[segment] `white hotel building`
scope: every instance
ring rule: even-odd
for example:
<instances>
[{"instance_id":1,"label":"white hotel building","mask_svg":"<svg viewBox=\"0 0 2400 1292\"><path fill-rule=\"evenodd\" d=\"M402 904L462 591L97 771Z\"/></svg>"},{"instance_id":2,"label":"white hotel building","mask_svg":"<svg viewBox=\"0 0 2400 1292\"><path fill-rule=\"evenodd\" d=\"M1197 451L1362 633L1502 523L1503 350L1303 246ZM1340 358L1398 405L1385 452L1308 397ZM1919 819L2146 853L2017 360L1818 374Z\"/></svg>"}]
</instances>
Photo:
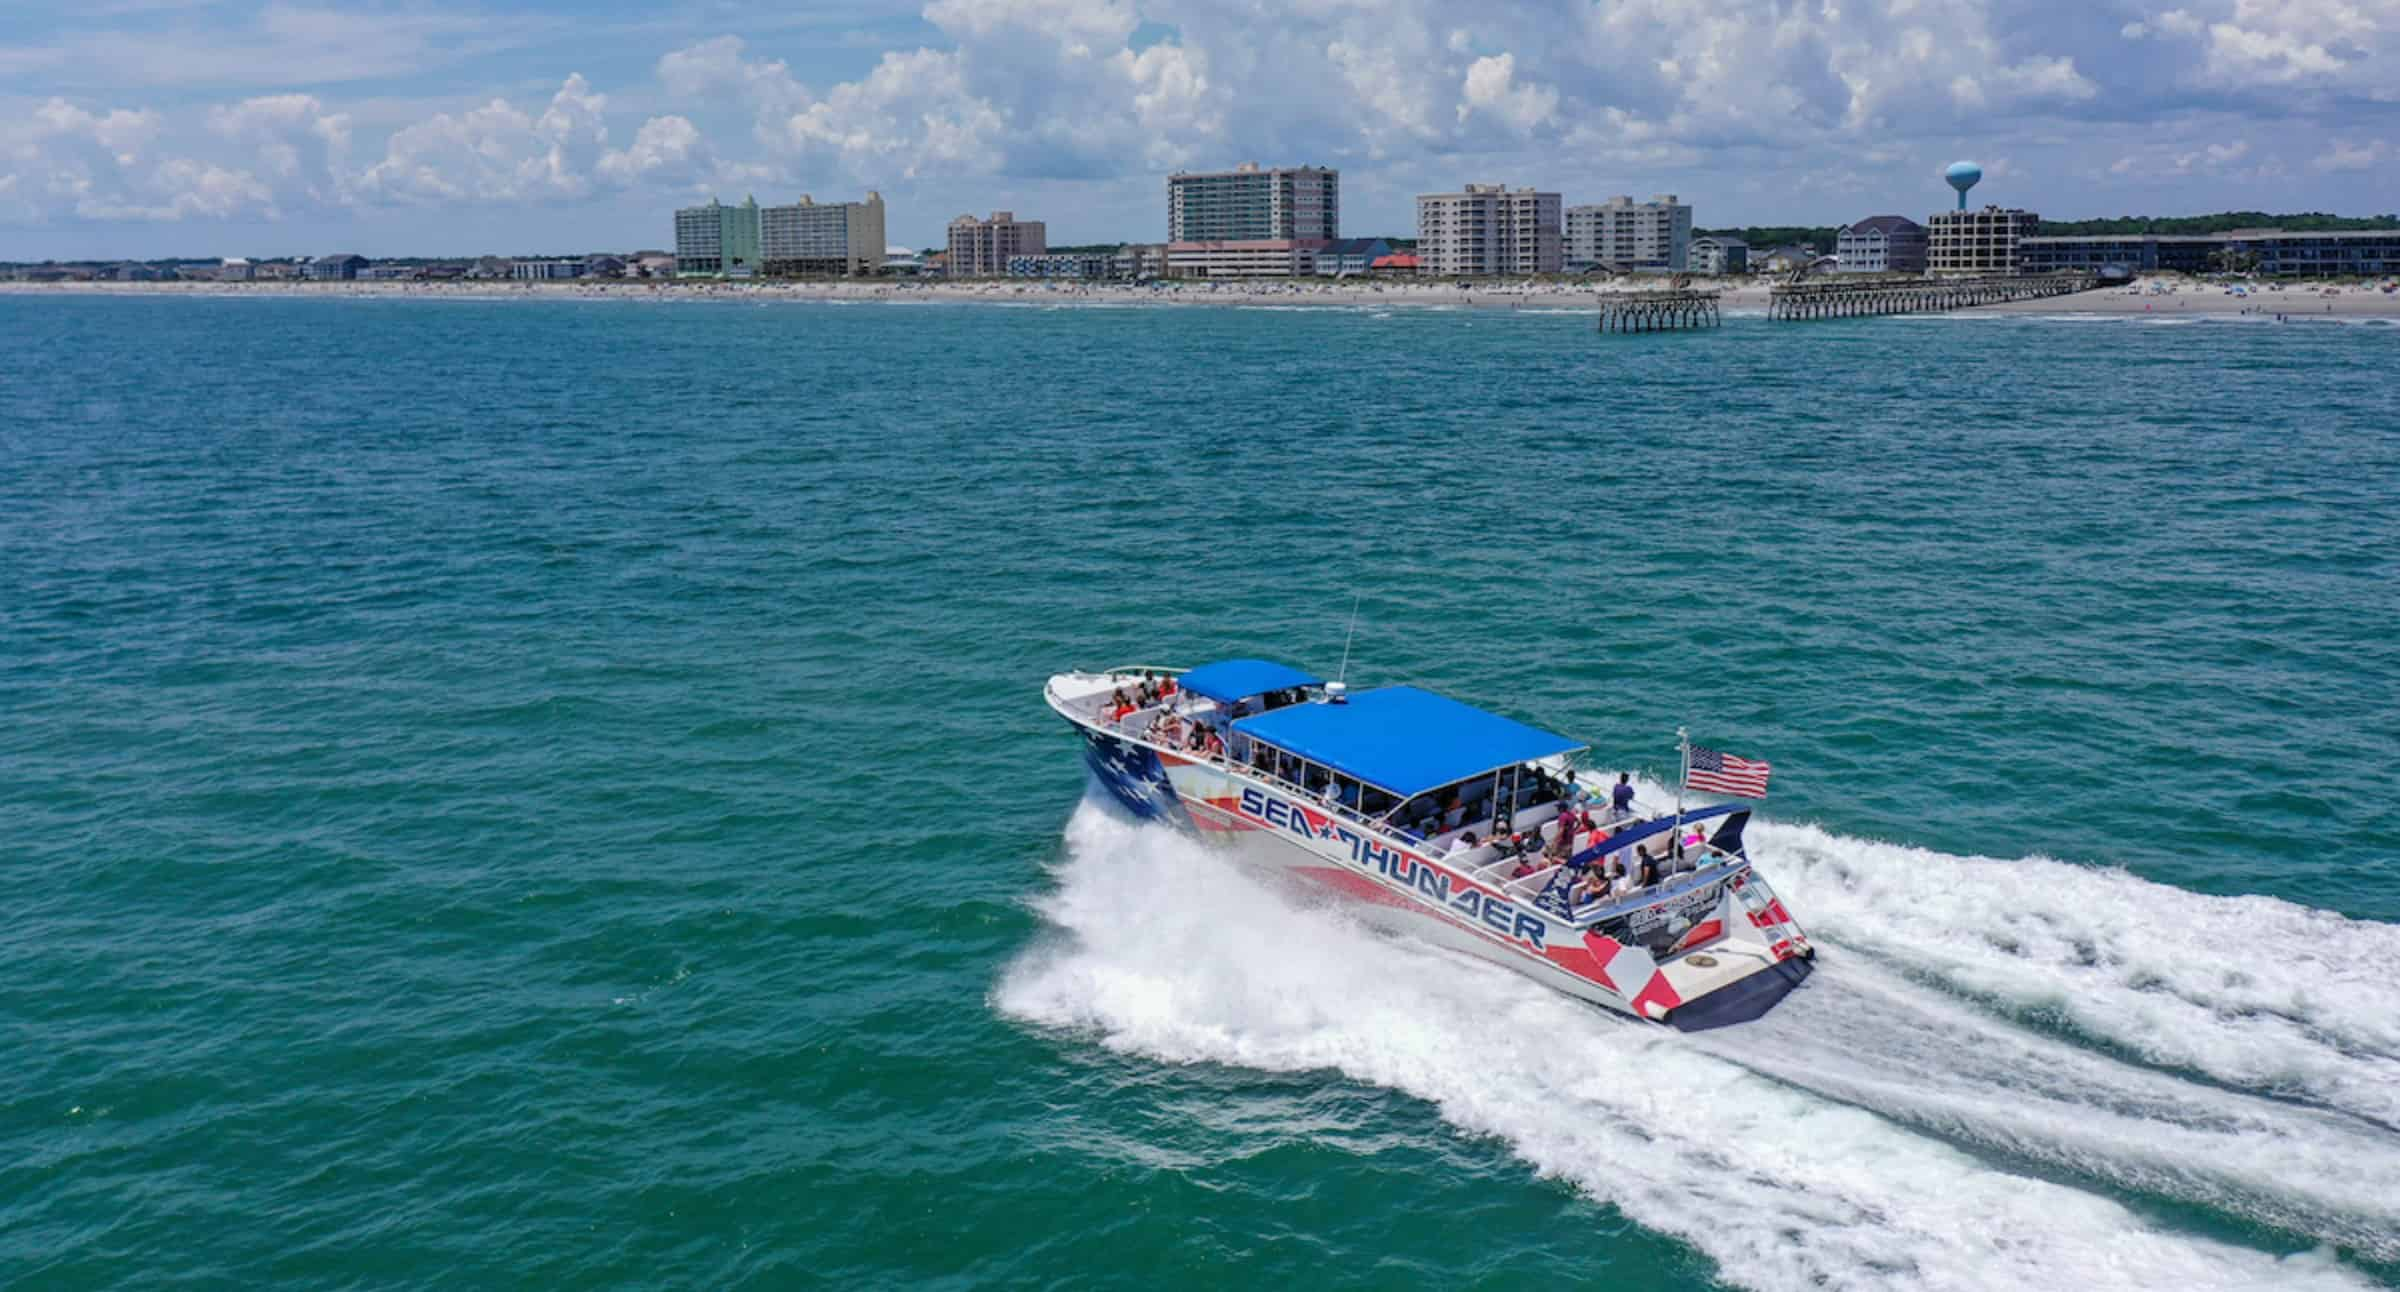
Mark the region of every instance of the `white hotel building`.
<instances>
[{"instance_id":1,"label":"white hotel building","mask_svg":"<svg viewBox=\"0 0 2400 1292\"><path fill-rule=\"evenodd\" d=\"M1511 192L1499 184L1468 185L1461 192L1420 195L1417 199L1418 272L1427 275L1514 275L1558 272L1562 266L1561 195L1524 188Z\"/></svg>"},{"instance_id":2,"label":"white hotel building","mask_svg":"<svg viewBox=\"0 0 2400 1292\"><path fill-rule=\"evenodd\" d=\"M1235 278L1300 276L1313 272L1315 250L1339 238L1339 172L1319 167L1262 169L1255 163L1246 163L1229 172L1175 173L1168 178L1168 272L1173 277Z\"/></svg>"},{"instance_id":3,"label":"white hotel building","mask_svg":"<svg viewBox=\"0 0 2400 1292\"><path fill-rule=\"evenodd\" d=\"M1565 209L1565 263L1575 269L1607 264L1626 270L1686 271L1692 227L1692 208L1669 193L1638 204L1629 196L1614 197L1603 203Z\"/></svg>"}]
</instances>

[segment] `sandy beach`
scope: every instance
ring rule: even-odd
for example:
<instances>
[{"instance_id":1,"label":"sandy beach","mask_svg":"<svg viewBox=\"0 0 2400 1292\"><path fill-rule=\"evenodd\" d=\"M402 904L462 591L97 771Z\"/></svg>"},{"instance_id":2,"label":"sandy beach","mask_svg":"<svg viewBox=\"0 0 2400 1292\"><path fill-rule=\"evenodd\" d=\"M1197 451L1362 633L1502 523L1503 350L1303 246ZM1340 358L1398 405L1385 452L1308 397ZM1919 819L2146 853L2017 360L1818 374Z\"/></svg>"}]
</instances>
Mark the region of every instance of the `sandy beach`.
<instances>
[{"instance_id":1,"label":"sandy beach","mask_svg":"<svg viewBox=\"0 0 2400 1292\"><path fill-rule=\"evenodd\" d=\"M0 292L26 294L473 299L478 300L595 299L674 301L791 301L906 304L975 303L1029 306L1184 306L1590 310L1601 295L1659 289L1656 282L1592 284L1550 282L1462 285L1397 281L1208 283L1187 281L1146 284L1007 282L738 282L643 280L582 280L563 282L338 282L0 283ZM2136 284L2038 300L1982 306L1957 313L2330 317L2400 317L2400 293L2360 284L2229 285L2163 275ZM1719 290L1723 311L1734 316L1765 313L1771 284L1748 280Z\"/></svg>"}]
</instances>

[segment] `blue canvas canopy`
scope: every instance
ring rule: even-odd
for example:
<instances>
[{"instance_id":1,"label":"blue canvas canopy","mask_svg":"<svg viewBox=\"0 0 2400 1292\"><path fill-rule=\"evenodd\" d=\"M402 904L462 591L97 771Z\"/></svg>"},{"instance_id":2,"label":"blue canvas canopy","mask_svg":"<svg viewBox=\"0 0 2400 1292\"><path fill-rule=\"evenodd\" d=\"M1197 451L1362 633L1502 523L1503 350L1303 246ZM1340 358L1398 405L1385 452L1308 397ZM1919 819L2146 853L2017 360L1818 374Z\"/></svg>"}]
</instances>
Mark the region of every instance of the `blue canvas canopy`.
<instances>
[{"instance_id":1,"label":"blue canvas canopy","mask_svg":"<svg viewBox=\"0 0 2400 1292\"><path fill-rule=\"evenodd\" d=\"M1235 721L1235 731L1406 799L1499 768L1584 748L1571 740L1412 686L1391 686L1358 693L1344 703L1316 703L1291 706Z\"/></svg>"},{"instance_id":2,"label":"blue canvas canopy","mask_svg":"<svg viewBox=\"0 0 2400 1292\"><path fill-rule=\"evenodd\" d=\"M1224 703L1229 703L1275 690L1320 685L1323 680L1301 670L1275 662L1257 659L1231 659L1203 665L1185 672L1177 680L1179 687L1185 691Z\"/></svg>"},{"instance_id":3,"label":"blue canvas canopy","mask_svg":"<svg viewBox=\"0 0 2400 1292\"><path fill-rule=\"evenodd\" d=\"M1729 831L1723 828L1710 842L1729 851L1739 851L1742 825L1747 821L1749 807L1739 804L1695 806L1683 811L1679 817L1667 817L1630 825L1575 854L1571 861L1580 867L1598 858L1644 842L1682 827L1692 826L1737 812L1742 814L1742 820L1728 822Z\"/></svg>"}]
</instances>

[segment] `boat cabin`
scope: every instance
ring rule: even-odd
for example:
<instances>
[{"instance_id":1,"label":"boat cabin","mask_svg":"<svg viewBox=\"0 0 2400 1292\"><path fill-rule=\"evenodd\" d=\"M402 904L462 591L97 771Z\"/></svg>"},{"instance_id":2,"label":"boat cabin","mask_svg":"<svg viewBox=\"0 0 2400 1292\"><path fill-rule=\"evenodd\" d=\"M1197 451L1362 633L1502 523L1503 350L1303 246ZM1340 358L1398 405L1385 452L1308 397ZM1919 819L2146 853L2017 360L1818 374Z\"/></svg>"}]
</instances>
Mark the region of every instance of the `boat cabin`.
<instances>
[{"instance_id":1,"label":"boat cabin","mask_svg":"<svg viewBox=\"0 0 2400 1292\"><path fill-rule=\"evenodd\" d=\"M1135 669L1091 677L1093 688L1066 702L1098 723L1156 746L1257 778L1503 891L1580 923L1673 893L1683 877L1740 859L1747 808L1723 807L1583 823L1563 845L1558 834L1606 791L1578 785L1576 759L1587 745L1413 686L1395 685L1351 693L1301 669L1261 659L1232 659L1184 671ZM1638 872L1638 849L1656 852L1656 884L1600 885L1606 861L1623 860Z\"/></svg>"}]
</instances>

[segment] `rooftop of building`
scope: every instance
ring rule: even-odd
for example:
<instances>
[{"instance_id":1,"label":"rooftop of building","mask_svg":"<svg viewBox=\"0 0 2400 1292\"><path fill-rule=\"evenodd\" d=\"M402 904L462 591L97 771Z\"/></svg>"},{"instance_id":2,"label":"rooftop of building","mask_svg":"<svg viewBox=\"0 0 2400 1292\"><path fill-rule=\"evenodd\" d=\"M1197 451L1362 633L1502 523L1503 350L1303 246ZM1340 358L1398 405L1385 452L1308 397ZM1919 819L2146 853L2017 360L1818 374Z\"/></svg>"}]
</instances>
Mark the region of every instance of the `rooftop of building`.
<instances>
[{"instance_id":1,"label":"rooftop of building","mask_svg":"<svg viewBox=\"0 0 2400 1292\"><path fill-rule=\"evenodd\" d=\"M1860 233L1879 232L1887 235L1914 231L1923 232L1923 226L1914 221L1900 215L1878 215L1865 218L1849 226L1843 231Z\"/></svg>"},{"instance_id":2,"label":"rooftop of building","mask_svg":"<svg viewBox=\"0 0 2400 1292\"><path fill-rule=\"evenodd\" d=\"M2091 245L2107 243L2148 242L2163 244L2216 244L2229 242L2305 238L2400 240L2400 230L2289 230L2277 228L2254 228L2202 234L2169 234L2135 233L2064 235L2032 235L2019 242L2031 241L2049 245Z\"/></svg>"},{"instance_id":3,"label":"rooftop of building","mask_svg":"<svg viewBox=\"0 0 2400 1292\"><path fill-rule=\"evenodd\" d=\"M1310 172L1328 175L1338 174L1337 169L1314 165L1262 167L1256 162L1244 162L1229 170L1207 171L1175 171L1170 173L1169 179L1208 178L1245 175Z\"/></svg>"}]
</instances>

